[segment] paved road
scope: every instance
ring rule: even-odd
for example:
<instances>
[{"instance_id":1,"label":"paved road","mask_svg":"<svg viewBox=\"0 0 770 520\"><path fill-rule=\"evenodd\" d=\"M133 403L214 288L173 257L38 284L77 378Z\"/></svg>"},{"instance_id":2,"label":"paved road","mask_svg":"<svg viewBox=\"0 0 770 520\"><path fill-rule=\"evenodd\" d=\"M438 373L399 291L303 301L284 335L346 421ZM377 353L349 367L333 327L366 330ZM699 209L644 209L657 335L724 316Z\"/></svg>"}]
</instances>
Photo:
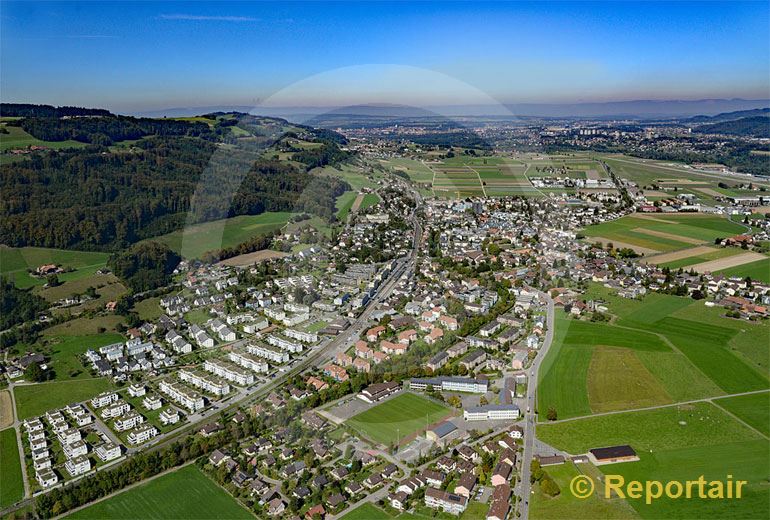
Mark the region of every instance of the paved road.
<instances>
[{"instance_id":1,"label":"paved road","mask_svg":"<svg viewBox=\"0 0 770 520\"><path fill-rule=\"evenodd\" d=\"M515 490L520 499L518 503L519 514L522 519L528 518L529 500L531 496L530 467L534 454L537 417L535 413L536 403L536 392L540 366L552 343L554 334L554 303L549 295L541 292L539 297L545 300L547 305L547 329L543 345L534 360L530 368L529 378L527 388L527 407L525 414L524 452L521 465L521 479L517 484Z\"/></svg>"}]
</instances>

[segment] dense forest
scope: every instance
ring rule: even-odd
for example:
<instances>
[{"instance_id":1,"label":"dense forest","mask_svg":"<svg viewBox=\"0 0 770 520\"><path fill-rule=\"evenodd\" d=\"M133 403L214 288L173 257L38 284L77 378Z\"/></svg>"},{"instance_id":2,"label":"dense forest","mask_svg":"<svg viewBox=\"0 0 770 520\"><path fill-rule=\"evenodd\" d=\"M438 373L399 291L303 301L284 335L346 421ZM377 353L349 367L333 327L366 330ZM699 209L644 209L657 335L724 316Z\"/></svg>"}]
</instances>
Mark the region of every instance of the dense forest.
<instances>
[{"instance_id":1,"label":"dense forest","mask_svg":"<svg viewBox=\"0 0 770 520\"><path fill-rule=\"evenodd\" d=\"M766 116L754 116L735 120L703 125L692 129L693 133L716 134L722 134L766 138L770 138L770 117Z\"/></svg>"},{"instance_id":2,"label":"dense forest","mask_svg":"<svg viewBox=\"0 0 770 520\"><path fill-rule=\"evenodd\" d=\"M138 244L120 253L113 254L108 261L108 267L135 292L143 292L167 285L171 280L171 275L181 259L179 255L168 248L165 244L151 241Z\"/></svg>"},{"instance_id":3,"label":"dense forest","mask_svg":"<svg viewBox=\"0 0 770 520\"><path fill-rule=\"evenodd\" d=\"M109 111L102 109L75 107L68 106L56 107L49 105L44 105L13 103L0 103L0 116L7 117L56 117L97 116L108 116L112 114Z\"/></svg>"},{"instance_id":4,"label":"dense forest","mask_svg":"<svg viewBox=\"0 0 770 520\"><path fill-rule=\"evenodd\" d=\"M205 139L213 139L215 135L209 125L203 122L194 122L166 119L137 118L122 116L74 118L67 119L34 117L22 119L19 124L27 132L34 137L46 141L61 141L70 139L81 142L104 145L108 145L119 141L139 139L148 136L182 136L199 137Z\"/></svg>"},{"instance_id":5,"label":"dense forest","mask_svg":"<svg viewBox=\"0 0 770 520\"><path fill-rule=\"evenodd\" d=\"M4 277L0 277L0 330L4 330L16 324L35 319L38 312L44 311L48 306L46 302L41 298L33 294L28 290L17 289L11 281Z\"/></svg>"},{"instance_id":6,"label":"dense forest","mask_svg":"<svg viewBox=\"0 0 770 520\"><path fill-rule=\"evenodd\" d=\"M247 214L258 214L268 211L300 211L334 219L334 199L350 187L344 181L307 174L313 167L343 162L351 156L337 145L343 138L332 132L300 128L282 120L239 115L219 119L213 128L202 122L122 117L118 116L63 119L33 117L14 122L39 139L50 140L74 139L91 144L83 148L35 153L21 160L0 165L0 243L15 246L33 246L98 250L118 250L138 241L179 229L188 224ZM275 160L269 150L289 130L302 133L304 138L322 144L314 148L296 150L291 162ZM220 139L222 130L243 122L256 128L261 123L261 136L240 140L235 145L229 139ZM107 147L111 142L133 140L131 146Z\"/></svg>"}]
</instances>

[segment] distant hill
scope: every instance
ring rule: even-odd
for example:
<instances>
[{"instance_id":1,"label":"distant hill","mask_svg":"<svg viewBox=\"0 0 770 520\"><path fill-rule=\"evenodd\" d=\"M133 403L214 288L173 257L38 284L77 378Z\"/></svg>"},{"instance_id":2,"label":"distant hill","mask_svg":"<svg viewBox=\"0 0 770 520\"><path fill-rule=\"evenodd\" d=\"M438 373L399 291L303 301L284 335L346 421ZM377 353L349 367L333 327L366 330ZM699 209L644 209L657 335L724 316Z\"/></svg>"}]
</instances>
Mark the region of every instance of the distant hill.
<instances>
[{"instance_id":1,"label":"distant hill","mask_svg":"<svg viewBox=\"0 0 770 520\"><path fill-rule=\"evenodd\" d=\"M67 106L56 107L49 105L45 105L18 103L0 103L0 116L7 117L39 117L54 118L78 116L108 116L113 115L107 110L103 109L87 108Z\"/></svg>"},{"instance_id":2,"label":"distant hill","mask_svg":"<svg viewBox=\"0 0 770 520\"><path fill-rule=\"evenodd\" d=\"M757 109L737 111L721 113L713 116L701 115L695 116L686 120L688 122L692 122L696 123L733 121L733 120L750 117L761 116L770 116L770 108L759 108Z\"/></svg>"},{"instance_id":3,"label":"distant hill","mask_svg":"<svg viewBox=\"0 0 770 520\"><path fill-rule=\"evenodd\" d=\"M707 134L723 134L741 136L747 136L765 138L770 138L770 117L765 115L761 116L746 117L738 119L703 125L693 128L693 132Z\"/></svg>"}]
</instances>

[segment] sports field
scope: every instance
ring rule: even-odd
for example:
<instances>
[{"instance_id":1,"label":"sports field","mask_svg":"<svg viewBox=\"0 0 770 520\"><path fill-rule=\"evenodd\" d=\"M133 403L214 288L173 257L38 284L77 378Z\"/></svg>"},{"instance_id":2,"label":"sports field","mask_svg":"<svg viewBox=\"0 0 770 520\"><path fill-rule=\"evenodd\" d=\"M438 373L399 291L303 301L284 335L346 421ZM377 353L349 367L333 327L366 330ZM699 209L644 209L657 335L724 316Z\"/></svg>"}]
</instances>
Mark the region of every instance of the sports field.
<instances>
[{"instance_id":1,"label":"sports field","mask_svg":"<svg viewBox=\"0 0 770 520\"><path fill-rule=\"evenodd\" d=\"M23 498L24 490L23 478L15 430L12 427L4 430L0 431L0 459L2 462L0 465L0 508L6 507L14 503Z\"/></svg>"},{"instance_id":2,"label":"sports field","mask_svg":"<svg viewBox=\"0 0 770 520\"><path fill-rule=\"evenodd\" d=\"M380 444L387 445L405 440L411 435L424 430L431 425L450 415L450 409L436 402L422 396L408 392L404 392L349 419L345 423L359 432L368 439Z\"/></svg>"},{"instance_id":3,"label":"sports field","mask_svg":"<svg viewBox=\"0 0 770 520\"><path fill-rule=\"evenodd\" d=\"M592 284L586 297L602 299L617 318L613 323L595 323L568 318L563 311L557 310L554 340L541 367L538 397L538 406L541 418L550 407L555 407L559 419L588 415L601 412L632 409L768 388L767 343L770 327L767 323L747 323L724 318L718 309L704 307L703 302L660 294L650 294L641 301L619 298L600 285Z\"/></svg>"},{"instance_id":4,"label":"sports field","mask_svg":"<svg viewBox=\"0 0 770 520\"><path fill-rule=\"evenodd\" d=\"M737 421L718 407L709 403L697 403L692 405L668 407L656 410L622 413L538 426L538 437L547 443L570 453L584 453L590 448L623 444L629 444L635 449L641 460L637 462L607 465L600 468L603 473L622 475L625 479L645 481L696 480L703 474L707 480L723 480L729 475L748 482L742 500L680 500L660 499L647 506L642 500L627 500L642 518L766 518L770 512L770 489L767 485L767 468L770 461L766 438Z\"/></svg>"},{"instance_id":5,"label":"sports field","mask_svg":"<svg viewBox=\"0 0 770 520\"><path fill-rule=\"evenodd\" d=\"M46 264L58 264L65 268L75 269L74 271L57 275L59 280L63 282L76 280L93 275L97 270L105 266L109 253L76 251L46 248L30 247L14 248L0 245L0 274L7 275L13 279L17 287L24 288L45 283L45 278L33 278L27 273L27 269L33 269Z\"/></svg>"},{"instance_id":6,"label":"sports field","mask_svg":"<svg viewBox=\"0 0 770 520\"><path fill-rule=\"evenodd\" d=\"M108 378L93 378L91 379L80 379L65 381L58 381L14 387L14 393L17 409L17 416L19 420L40 415L47 411L65 406L69 404L86 400L114 386Z\"/></svg>"},{"instance_id":7,"label":"sports field","mask_svg":"<svg viewBox=\"0 0 770 520\"><path fill-rule=\"evenodd\" d=\"M208 251L234 246L244 242L255 236L267 233L283 227L294 214L289 212L268 212L258 215L246 215L199 224L161 236L155 237L149 240L163 242L186 258L198 258Z\"/></svg>"},{"instance_id":8,"label":"sports field","mask_svg":"<svg viewBox=\"0 0 770 520\"><path fill-rule=\"evenodd\" d=\"M195 465L189 465L177 471L167 474L69 515L67 518L100 520L105 518L125 520L134 519L179 519L183 518L198 519L250 519L254 517L224 490L211 481Z\"/></svg>"},{"instance_id":9,"label":"sports field","mask_svg":"<svg viewBox=\"0 0 770 520\"><path fill-rule=\"evenodd\" d=\"M714 401L716 405L725 409L770 438L770 393L762 393L731 397L719 399Z\"/></svg>"}]
</instances>

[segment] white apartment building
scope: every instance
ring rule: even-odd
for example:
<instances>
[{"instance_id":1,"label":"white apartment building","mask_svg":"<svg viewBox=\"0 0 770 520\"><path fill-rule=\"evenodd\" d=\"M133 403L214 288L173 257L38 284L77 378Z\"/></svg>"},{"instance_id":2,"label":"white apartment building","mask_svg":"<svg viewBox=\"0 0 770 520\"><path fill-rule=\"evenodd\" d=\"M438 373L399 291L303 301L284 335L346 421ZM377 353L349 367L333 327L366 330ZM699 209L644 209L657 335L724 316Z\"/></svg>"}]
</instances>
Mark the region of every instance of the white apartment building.
<instances>
[{"instance_id":1,"label":"white apartment building","mask_svg":"<svg viewBox=\"0 0 770 520\"><path fill-rule=\"evenodd\" d=\"M90 471L91 467L90 461L87 456L80 456L73 459L67 460L65 464L65 468L72 477L78 476Z\"/></svg>"},{"instance_id":2,"label":"white apartment building","mask_svg":"<svg viewBox=\"0 0 770 520\"><path fill-rule=\"evenodd\" d=\"M131 407L126 401L120 400L102 410L101 415L102 419L109 419L113 418L118 417L129 411Z\"/></svg>"},{"instance_id":3,"label":"white apartment building","mask_svg":"<svg viewBox=\"0 0 770 520\"><path fill-rule=\"evenodd\" d=\"M271 334L267 336L266 340L268 344L275 346L292 353L299 353L303 351L303 346L299 343L280 337Z\"/></svg>"},{"instance_id":4,"label":"white apartment building","mask_svg":"<svg viewBox=\"0 0 770 520\"><path fill-rule=\"evenodd\" d=\"M230 362L218 359L209 359L204 362L203 368L207 371L212 373L238 385L243 386L247 386L254 383L254 375L240 367Z\"/></svg>"},{"instance_id":5,"label":"white apartment building","mask_svg":"<svg viewBox=\"0 0 770 520\"><path fill-rule=\"evenodd\" d=\"M183 369L178 372L178 376L181 380L208 392L221 397L229 393L231 388L227 382L215 376L203 373L190 371L192 370Z\"/></svg>"},{"instance_id":6,"label":"white apartment building","mask_svg":"<svg viewBox=\"0 0 770 520\"><path fill-rule=\"evenodd\" d=\"M88 451L88 446L83 440L79 440L74 442L70 444L62 444L63 450L67 458L71 459L86 455L87 455Z\"/></svg>"},{"instance_id":7,"label":"white apartment building","mask_svg":"<svg viewBox=\"0 0 770 520\"><path fill-rule=\"evenodd\" d=\"M62 445L69 444L76 442L81 440L81 432L76 428L69 428L58 432L57 436L59 440Z\"/></svg>"},{"instance_id":8,"label":"white apartment building","mask_svg":"<svg viewBox=\"0 0 770 520\"><path fill-rule=\"evenodd\" d=\"M264 373L268 372L269 368L267 363L254 355L246 352L230 351L228 356L231 361L240 366L258 373Z\"/></svg>"},{"instance_id":9,"label":"white apartment building","mask_svg":"<svg viewBox=\"0 0 770 520\"><path fill-rule=\"evenodd\" d=\"M520 416L520 410L518 406L514 405L487 405L464 409L463 413L465 421L490 420L517 420Z\"/></svg>"},{"instance_id":10,"label":"white apartment building","mask_svg":"<svg viewBox=\"0 0 770 520\"><path fill-rule=\"evenodd\" d=\"M138 397L146 395L146 389L145 385L141 384L131 384L128 389L128 394L132 397Z\"/></svg>"},{"instance_id":11,"label":"white apartment building","mask_svg":"<svg viewBox=\"0 0 770 520\"><path fill-rule=\"evenodd\" d=\"M96 408L101 408L115 402L119 400L118 394L113 392L105 392L95 397L91 400L91 404Z\"/></svg>"},{"instance_id":12,"label":"white apartment building","mask_svg":"<svg viewBox=\"0 0 770 520\"><path fill-rule=\"evenodd\" d=\"M128 438L128 442L135 445L143 443L154 437L159 433L156 427L150 424L144 424L129 433Z\"/></svg>"},{"instance_id":13,"label":"white apartment building","mask_svg":"<svg viewBox=\"0 0 770 520\"><path fill-rule=\"evenodd\" d=\"M287 337L295 339L305 343L316 343L318 340L318 336L316 333L304 332L289 328L284 330L283 332Z\"/></svg>"},{"instance_id":14,"label":"white apartment building","mask_svg":"<svg viewBox=\"0 0 770 520\"><path fill-rule=\"evenodd\" d=\"M191 412L196 412L203 409L205 407L205 403L203 397L182 385L175 382L167 381L161 381L159 385L160 390L167 395L173 400Z\"/></svg>"},{"instance_id":15,"label":"white apartment building","mask_svg":"<svg viewBox=\"0 0 770 520\"><path fill-rule=\"evenodd\" d=\"M250 353L277 363L284 363L289 361L289 353L271 345L255 344L251 345L247 345L246 349Z\"/></svg>"},{"instance_id":16,"label":"white apartment building","mask_svg":"<svg viewBox=\"0 0 770 520\"><path fill-rule=\"evenodd\" d=\"M36 472L36 478L39 483L41 487L46 488L52 487L58 483L58 478L56 474L48 467Z\"/></svg>"},{"instance_id":17,"label":"white apartment building","mask_svg":"<svg viewBox=\"0 0 770 520\"><path fill-rule=\"evenodd\" d=\"M162 407L162 402L161 398L155 395L151 395L144 398L142 403L145 408L149 410L156 410Z\"/></svg>"},{"instance_id":18,"label":"white apartment building","mask_svg":"<svg viewBox=\"0 0 770 520\"><path fill-rule=\"evenodd\" d=\"M159 416L162 425L176 424L180 420L180 416L178 411L172 408L167 409L162 411Z\"/></svg>"},{"instance_id":19,"label":"white apartment building","mask_svg":"<svg viewBox=\"0 0 770 520\"><path fill-rule=\"evenodd\" d=\"M113 460L121 456L121 451L120 446L116 445L111 442L107 442L98 446L95 451L98 457L103 461L108 461Z\"/></svg>"},{"instance_id":20,"label":"white apartment building","mask_svg":"<svg viewBox=\"0 0 770 520\"><path fill-rule=\"evenodd\" d=\"M114 429L119 432L128 430L137 426L144 423L144 417L140 414L134 410L129 412L115 420L114 425Z\"/></svg>"}]
</instances>

